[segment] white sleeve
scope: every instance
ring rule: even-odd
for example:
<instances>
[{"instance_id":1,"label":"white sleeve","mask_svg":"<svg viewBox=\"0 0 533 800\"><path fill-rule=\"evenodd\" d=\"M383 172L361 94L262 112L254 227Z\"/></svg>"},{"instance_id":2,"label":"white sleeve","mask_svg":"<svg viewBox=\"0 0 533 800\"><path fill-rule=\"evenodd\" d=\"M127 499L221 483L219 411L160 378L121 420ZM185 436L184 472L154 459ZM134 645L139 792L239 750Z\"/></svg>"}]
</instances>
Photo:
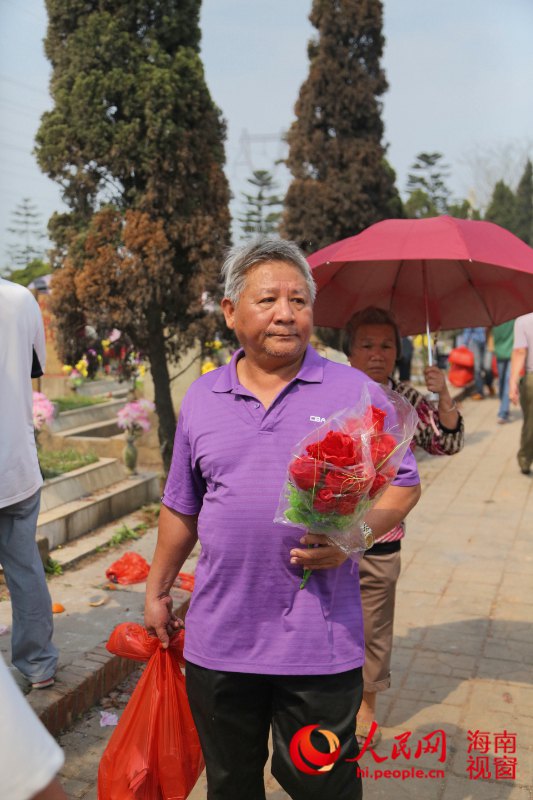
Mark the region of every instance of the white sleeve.
<instances>
[{"instance_id":1,"label":"white sleeve","mask_svg":"<svg viewBox=\"0 0 533 800\"><path fill-rule=\"evenodd\" d=\"M40 308L36 300L32 298L34 305L35 328L33 345L43 373L45 372L46 360L46 349L44 325Z\"/></svg>"},{"instance_id":2,"label":"white sleeve","mask_svg":"<svg viewBox=\"0 0 533 800\"><path fill-rule=\"evenodd\" d=\"M27 800L48 786L64 763L64 753L37 717L20 691L0 656L0 702L1 710L0 733L0 768L2 797L11 800Z\"/></svg>"}]
</instances>

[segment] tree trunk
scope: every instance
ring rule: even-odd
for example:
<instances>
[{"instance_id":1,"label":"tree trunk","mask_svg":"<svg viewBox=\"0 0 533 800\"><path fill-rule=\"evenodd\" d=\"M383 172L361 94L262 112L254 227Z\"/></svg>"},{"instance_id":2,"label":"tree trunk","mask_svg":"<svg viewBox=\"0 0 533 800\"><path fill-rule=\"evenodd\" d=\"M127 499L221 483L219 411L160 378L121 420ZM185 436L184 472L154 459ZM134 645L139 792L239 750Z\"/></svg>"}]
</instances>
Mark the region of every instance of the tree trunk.
<instances>
[{"instance_id":1,"label":"tree trunk","mask_svg":"<svg viewBox=\"0 0 533 800\"><path fill-rule=\"evenodd\" d=\"M166 351L164 337L159 315L154 314L148 316L148 325L150 334L148 355L154 387L154 399L159 421L158 434L161 454L165 473L167 475L170 468L176 424L176 419L173 406L170 387L170 378L166 356Z\"/></svg>"}]
</instances>

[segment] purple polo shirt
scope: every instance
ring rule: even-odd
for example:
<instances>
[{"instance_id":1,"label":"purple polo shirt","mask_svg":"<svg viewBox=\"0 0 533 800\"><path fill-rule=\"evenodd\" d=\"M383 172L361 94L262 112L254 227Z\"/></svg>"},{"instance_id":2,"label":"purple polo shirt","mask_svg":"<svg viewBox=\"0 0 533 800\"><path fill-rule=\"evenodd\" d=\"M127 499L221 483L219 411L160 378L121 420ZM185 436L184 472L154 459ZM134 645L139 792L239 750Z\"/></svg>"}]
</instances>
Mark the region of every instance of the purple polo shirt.
<instances>
[{"instance_id":1,"label":"purple polo shirt","mask_svg":"<svg viewBox=\"0 0 533 800\"><path fill-rule=\"evenodd\" d=\"M199 513L198 528L201 551L195 574L195 587L187 617L185 659L209 669L264 674L326 674L342 672L364 664L364 636L357 570L350 559L338 568L314 572L303 591L299 589L303 569L289 565L290 550L299 544L302 530L273 521L294 446L325 418L357 402L362 386L367 384L375 405L386 405L379 385L357 370L322 358L309 346L297 377L283 389L267 410L238 380L236 366L242 350L228 364L199 378L189 389L181 405L172 462L163 497L164 505L188 516ZM420 483L415 461L409 449L394 484L407 487Z\"/></svg>"}]
</instances>

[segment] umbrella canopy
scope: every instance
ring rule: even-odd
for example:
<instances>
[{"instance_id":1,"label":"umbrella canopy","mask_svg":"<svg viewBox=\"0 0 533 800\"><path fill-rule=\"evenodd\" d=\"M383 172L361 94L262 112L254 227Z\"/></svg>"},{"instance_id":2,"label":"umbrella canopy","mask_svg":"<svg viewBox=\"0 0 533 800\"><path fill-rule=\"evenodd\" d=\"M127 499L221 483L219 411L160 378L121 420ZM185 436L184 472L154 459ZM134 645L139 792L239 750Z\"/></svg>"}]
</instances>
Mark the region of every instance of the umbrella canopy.
<instances>
[{"instance_id":1,"label":"umbrella canopy","mask_svg":"<svg viewBox=\"0 0 533 800\"><path fill-rule=\"evenodd\" d=\"M314 310L315 324L342 329L355 312L372 305L393 311L403 335L420 333L427 329L435 331L474 326L492 326L533 311L533 249L508 231L493 223L441 216L427 219L390 219L374 224L359 234L328 246L312 254L308 259L318 290Z\"/></svg>"}]
</instances>

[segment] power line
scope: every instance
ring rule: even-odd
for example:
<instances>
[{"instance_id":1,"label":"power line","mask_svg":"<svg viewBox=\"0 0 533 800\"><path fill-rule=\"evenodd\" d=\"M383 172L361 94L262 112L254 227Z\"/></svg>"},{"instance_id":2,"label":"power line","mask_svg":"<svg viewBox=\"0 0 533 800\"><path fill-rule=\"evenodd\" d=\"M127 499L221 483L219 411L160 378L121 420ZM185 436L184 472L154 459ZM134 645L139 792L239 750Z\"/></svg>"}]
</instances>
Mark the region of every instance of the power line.
<instances>
[{"instance_id":1,"label":"power line","mask_svg":"<svg viewBox=\"0 0 533 800\"><path fill-rule=\"evenodd\" d=\"M26 148L22 148L0 140L0 146L4 147L5 148L26 154L31 155L31 151ZM1 153L0 156L1 158Z\"/></svg>"},{"instance_id":2,"label":"power line","mask_svg":"<svg viewBox=\"0 0 533 800\"><path fill-rule=\"evenodd\" d=\"M49 96L48 90L45 92L41 89L36 88L22 81L7 76L0 73L0 81L4 81L13 85L33 92L39 95L39 96L48 98Z\"/></svg>"}]
</instances>

